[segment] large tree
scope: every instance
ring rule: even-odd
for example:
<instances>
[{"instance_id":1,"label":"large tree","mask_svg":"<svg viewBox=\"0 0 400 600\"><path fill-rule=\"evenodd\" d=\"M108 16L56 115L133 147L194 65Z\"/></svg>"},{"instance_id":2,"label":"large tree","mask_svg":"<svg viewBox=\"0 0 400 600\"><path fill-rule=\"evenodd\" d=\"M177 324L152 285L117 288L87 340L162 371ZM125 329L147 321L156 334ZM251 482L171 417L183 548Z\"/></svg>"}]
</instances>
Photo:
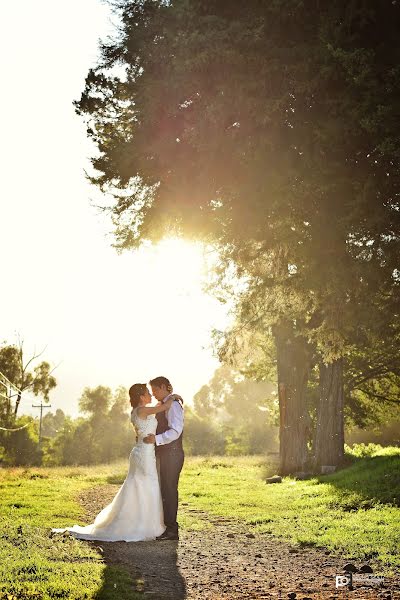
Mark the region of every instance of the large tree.
<instances>
[{"instance_id":1,"label":"large tree","mask_svg":"<svg viewBox=\"0 0 400 600\"><path fill-rule=\"evenodd\" d=\"M248 286L238 312L249 311L249 297L257 305L276 342L281 413L281 472L303 469L307 459L308 426L305 393L309 371L315 361L319 364L321 396L315 445L318 464L339 464L343 453L343 362L357 324L357 309L377 293L376 281L389 293L397 286L399 159L398 138L399 56L398 30L400 9L397 3L354 0L350 3L336 0L323 6L318 2L252 0L246 3L191 0L170 2L150 0L121 0L113 3L121 18L120 36L103 46L98 66L90 71L77 111L88 119L88 131L100 150L92 164L97 172L91 179L105 192L115 195L112 211L118 248L130 248L174 231L201 237L219 247L223 266L245 276ZM260 323L258 311L247 323Z\"/></svg>"}]
</instances>

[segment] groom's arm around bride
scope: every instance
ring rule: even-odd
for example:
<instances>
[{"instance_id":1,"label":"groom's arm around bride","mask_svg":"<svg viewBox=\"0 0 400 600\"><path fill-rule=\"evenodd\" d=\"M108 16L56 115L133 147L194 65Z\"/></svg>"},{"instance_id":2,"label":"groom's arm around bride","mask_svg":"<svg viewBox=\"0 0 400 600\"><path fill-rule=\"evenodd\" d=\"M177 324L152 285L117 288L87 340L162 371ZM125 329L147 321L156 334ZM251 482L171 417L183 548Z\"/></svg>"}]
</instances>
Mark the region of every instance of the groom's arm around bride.
<instances>
[{"instance_id":1,"label":"groom's arm around bride","mask_svg":"<svg viewBox=\"0 0 400 600\"><path fill-rule=\"evenodd\" d=\"M159 460L160 470L160 480L166 530L158 539L167 540L179 540L177 519L178 497L178 483L184 460L184 455L182 442L184 418L183 411L183 402L181 398L172 394L172 386L166 377L158 377L150 381L153 396L159 401L163 403L170 399L174 400L169 410L156 414L157 426L156 435L148 435L143 441L147 443L155 443L157 456Z\"/></svg>"}]
</instances>

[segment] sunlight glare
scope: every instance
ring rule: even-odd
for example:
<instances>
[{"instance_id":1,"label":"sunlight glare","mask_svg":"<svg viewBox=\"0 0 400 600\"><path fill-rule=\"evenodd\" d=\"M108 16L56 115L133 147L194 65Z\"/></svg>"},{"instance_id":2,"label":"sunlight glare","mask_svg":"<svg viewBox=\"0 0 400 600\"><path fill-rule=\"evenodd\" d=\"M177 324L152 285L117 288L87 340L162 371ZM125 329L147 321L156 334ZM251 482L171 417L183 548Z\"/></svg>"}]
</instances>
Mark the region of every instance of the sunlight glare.
<instances>
[{"instance_id":1,"label":"sunlight glare","mask_svg":"<svg viewBox=\"0 0 400 600\"><path fill-rule=\"evenodd\" d=\"M200 291L202 280L204 276L204 263L203 248L200 243L196 243L180 238L168 238L161 241L156 245L149 248L151 258L149 268L157 279L157 286L162 288L164 287L173 289L180 295L191 295L192 293Z\"/></svg>"}]
</instances>

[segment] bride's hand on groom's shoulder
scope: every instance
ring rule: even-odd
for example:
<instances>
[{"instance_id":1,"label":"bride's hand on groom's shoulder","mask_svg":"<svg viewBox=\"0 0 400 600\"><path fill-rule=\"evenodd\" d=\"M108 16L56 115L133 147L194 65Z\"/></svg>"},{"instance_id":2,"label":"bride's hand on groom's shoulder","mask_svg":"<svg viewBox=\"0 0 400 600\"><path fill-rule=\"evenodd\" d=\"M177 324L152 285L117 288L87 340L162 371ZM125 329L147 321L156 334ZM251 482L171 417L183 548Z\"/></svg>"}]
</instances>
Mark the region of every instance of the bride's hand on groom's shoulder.
<instances>
[{"instance_id":1,"label":"bride's hand on groom's shoulder","mask_svg":"<svg viewBox=\"0 0 400 600\"><path fill-rule=\"evenodd\" d=\"M171 403L175 400L179 400L183 402L183 400L181 396L177 394L172 394L169 399L168 402L171 401Z\"/></svg>"}]
</instances>

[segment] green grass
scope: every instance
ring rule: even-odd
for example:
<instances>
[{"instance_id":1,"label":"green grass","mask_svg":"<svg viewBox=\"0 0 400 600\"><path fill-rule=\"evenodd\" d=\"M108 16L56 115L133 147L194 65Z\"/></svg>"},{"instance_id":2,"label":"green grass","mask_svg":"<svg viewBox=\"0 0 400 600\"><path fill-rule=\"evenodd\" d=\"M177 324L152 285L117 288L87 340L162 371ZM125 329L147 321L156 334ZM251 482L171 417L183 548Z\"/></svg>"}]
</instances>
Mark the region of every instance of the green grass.
<instances>
[{"instance_id":1,"label":"green grass","mask_svg":"<svg viewBox=\"0 0 400 600\"><path fill-rule=\"evenodd\" d=\"M75 600L91 599L114 600L120 599L135 600L144 596L133 591L133 582L123 569L108 566L103 563L101 553L67 535L50 536L51 528L76 523L85 524L82 520L82 511L75 499L78 492L105 480L111 468L106 468L0 469L0 538L0 600L28 599L45 600L59 598Z\"/></svg>"},{"instance_id":2,"label":"green grass","mask_svg":"<svg viewBox=\"0 0 400 600\"><path fill-rule=\"evenodd\" d=\"M179 518L182 527L189 530L199 530L213 526L207 521L207 514L226 516L246 523L251 530L272 534L300 546L322 546L353 559L376 558L382 562L382 574L391 575L398 564L397 543L399 526L400 448L375 449L354 457L353 465L332 475L315 477L307 481L297 481L288 477L280 484L265 485L265 477L273 473L273 467L266 464L262 457L202 458L186 458L180 486L181 508ZM105 483L121 484L126 474L127 460L116 464L91 467L37 468L0 469L0 600L66 598L70 599L133 600L144 597L133 589L133 582L125 570L104 564L100 551L69 536L50 536L50 528L85 523L83 513L76 499L81 490Z\"/></svg>"},{"instance_id":3,"label":"green grass","mask_svg":"<svg viewBox=\"0 0 400 600\"><path fill-rule=\"evenodd\" d=\"M400 487L400 448L395 448L381 450L383 454L362 458L354 458L354 465L328 476L318 476L306 481L298 481L287 476L280 484L265 484L265 475L273 474L273 468L267 473L265 463L261 458L210 458L193 459L187 464L181 487L181 498L193 508L217 515L233 517L248 524L255 531L269 533L301 546L317 546L326 548L353 559L375 558L382 562L382 573L391 574L400 563L398 554Z\"/></svg>"}]
</instances>

